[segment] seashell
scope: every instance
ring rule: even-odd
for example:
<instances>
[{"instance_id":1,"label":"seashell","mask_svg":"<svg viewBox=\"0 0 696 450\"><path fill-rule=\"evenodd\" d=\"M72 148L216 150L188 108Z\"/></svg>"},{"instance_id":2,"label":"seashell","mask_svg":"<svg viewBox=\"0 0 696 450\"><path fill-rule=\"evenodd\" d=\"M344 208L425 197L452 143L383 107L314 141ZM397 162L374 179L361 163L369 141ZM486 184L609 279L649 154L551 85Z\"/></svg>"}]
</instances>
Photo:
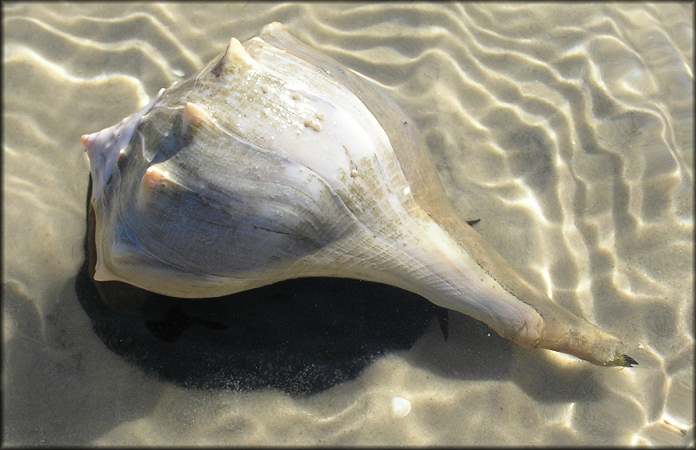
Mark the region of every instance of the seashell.
<instances>
[{"instance_id":1,"label":"seashell","mask_svg":"<svg viewBox=\"0 0 696 450\"><path fill-rule=\"evenodd\" d=\"M90 160L93 189L91 205L96 214L96 281L119 280L152 292L178 297L210 297L226 295L291 278L321 276L347 277L386 283L418 293L438 305L472 316L522 347L558 350L600 365L630 366L636 362L622 353L620 340L565 310L527 282L485 240L455 213L445 196L421 135L400 108L385 94L333 60L293 38L280 23L271 23L243 44L233 37L225 52L192 77L160 92L145 108L113 126L81 138Z\"/></svg>"}]
</instances>

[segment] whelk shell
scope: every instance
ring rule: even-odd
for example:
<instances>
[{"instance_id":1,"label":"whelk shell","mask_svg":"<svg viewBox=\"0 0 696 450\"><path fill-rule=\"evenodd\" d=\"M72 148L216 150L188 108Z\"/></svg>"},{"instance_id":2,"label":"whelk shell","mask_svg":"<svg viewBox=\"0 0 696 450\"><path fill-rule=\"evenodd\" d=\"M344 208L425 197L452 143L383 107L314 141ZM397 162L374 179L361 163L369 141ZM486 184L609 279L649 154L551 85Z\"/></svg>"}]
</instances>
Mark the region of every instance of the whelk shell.
<instances>
[{"instance_id":1,"label":"whelk shell","mask_svg":"<svg viewBox=\"0 0 696 450\"><path fill-rule=\"evenodd\" d=\"M153 292L178 297L209 297L225 295L292 278L318 276L347 277L386 283L418 293L438 305L470 315L521 346L550 349L571 354L596 364L628 366L636 362L622 353L620 340L565 310L519 276L488 242L458 217L446 199L420 133L391 99L348 69L292 37L280 23L271 23L243 44L233 37L224 53L187 80L161 91L144 109L109 128L81 137L90 159L93 188L91 203L96 216L97 281L119 280Z\"/></svg>"}]
</instances>

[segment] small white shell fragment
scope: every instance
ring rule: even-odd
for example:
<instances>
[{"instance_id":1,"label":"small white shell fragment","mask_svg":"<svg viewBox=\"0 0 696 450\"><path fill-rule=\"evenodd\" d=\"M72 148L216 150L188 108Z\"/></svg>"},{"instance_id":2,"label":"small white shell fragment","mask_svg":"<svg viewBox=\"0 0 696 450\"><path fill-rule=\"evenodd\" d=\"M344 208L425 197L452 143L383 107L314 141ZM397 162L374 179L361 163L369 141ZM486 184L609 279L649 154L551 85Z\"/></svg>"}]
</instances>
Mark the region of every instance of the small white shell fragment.
<instances>
[{"instance_id":1,"label":"small white shell fragment","mask_svg":"<svg viewBox=\"0 0 696 450\"><path fill-rule=\"evenodd\" d=\"M392 398L391 403L393 417L397 418L401 418L406 417L410 413L411 407L411 403L407 400L401 397L396 396Z\"/></svg>"}]
</instances>

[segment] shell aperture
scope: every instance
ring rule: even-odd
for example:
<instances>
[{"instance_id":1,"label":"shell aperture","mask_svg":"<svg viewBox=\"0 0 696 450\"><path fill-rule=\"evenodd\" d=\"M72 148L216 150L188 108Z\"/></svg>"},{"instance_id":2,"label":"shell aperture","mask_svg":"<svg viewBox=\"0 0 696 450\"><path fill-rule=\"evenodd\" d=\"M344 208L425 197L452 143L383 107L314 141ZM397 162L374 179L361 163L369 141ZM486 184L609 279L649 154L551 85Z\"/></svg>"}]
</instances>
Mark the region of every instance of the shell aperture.
<instances>
[{"instance_id":1,"label":"shell aperture","mask_svg":"<svg viewBox=\"0 0 696 450\"><path fill-rule=\"evenodd\" d=\"M391 99L357 75L288 34L280 23L271 23L257 36L243 43L233 38L226 51L189 79L168 88L139 113L106 130L82 137L90 157L93 185L92 206L96 214L97 281L118 280L155 292L176 297L209 297L225 295L292 278L315 276L347 277L387 283L420 294L432 302L482 320L502 336L524 347L539 347L565 352L601 365L630 365L632 360L620 352L621 341L562 308L526 281L477 233L456 215L445 197L421 135Z\"/></svg>"}]
</instances>

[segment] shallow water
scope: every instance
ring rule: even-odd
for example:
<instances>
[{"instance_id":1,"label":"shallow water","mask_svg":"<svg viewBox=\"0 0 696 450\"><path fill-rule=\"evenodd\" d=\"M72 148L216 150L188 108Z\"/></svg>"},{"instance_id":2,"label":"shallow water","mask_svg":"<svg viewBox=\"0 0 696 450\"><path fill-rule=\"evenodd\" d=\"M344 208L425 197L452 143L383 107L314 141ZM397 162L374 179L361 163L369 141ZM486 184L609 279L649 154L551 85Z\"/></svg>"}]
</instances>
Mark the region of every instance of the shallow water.
<instances>
[{"instance_id":1,"label":"shallow water","mask_svg":"<svg viewBox=\"0 0 696 450\"><path fill-rule=\"evenodd\" d=\"M443 4L250 4L4 4L3 154L3 437L6 445L133 444L566 444L693 444L693 5ZM409 349L384 351L354 376L303 396L274 388L237 390L202 381L194 389L147 371L148 355L120 354L79 299L76 284L84 260L85 208L89 166L78 137L112 124L144 105L160 88L185 78L222 51L232 35L244 41L273 19L283 22L292 34L383 86L422 129L451 199L464 218L481 218L476 227L520 272L565 307L630 343L640 365L631 369L601 368L545 351L519 349L463 315L450 313L447 341L434 318ZM407 400L412 408L403 418L391 405L396 396ZM130 343L139 341L121 330L114 339ZM367 290L377 301L395 293Z\"/></svg>"}]
</instances>

